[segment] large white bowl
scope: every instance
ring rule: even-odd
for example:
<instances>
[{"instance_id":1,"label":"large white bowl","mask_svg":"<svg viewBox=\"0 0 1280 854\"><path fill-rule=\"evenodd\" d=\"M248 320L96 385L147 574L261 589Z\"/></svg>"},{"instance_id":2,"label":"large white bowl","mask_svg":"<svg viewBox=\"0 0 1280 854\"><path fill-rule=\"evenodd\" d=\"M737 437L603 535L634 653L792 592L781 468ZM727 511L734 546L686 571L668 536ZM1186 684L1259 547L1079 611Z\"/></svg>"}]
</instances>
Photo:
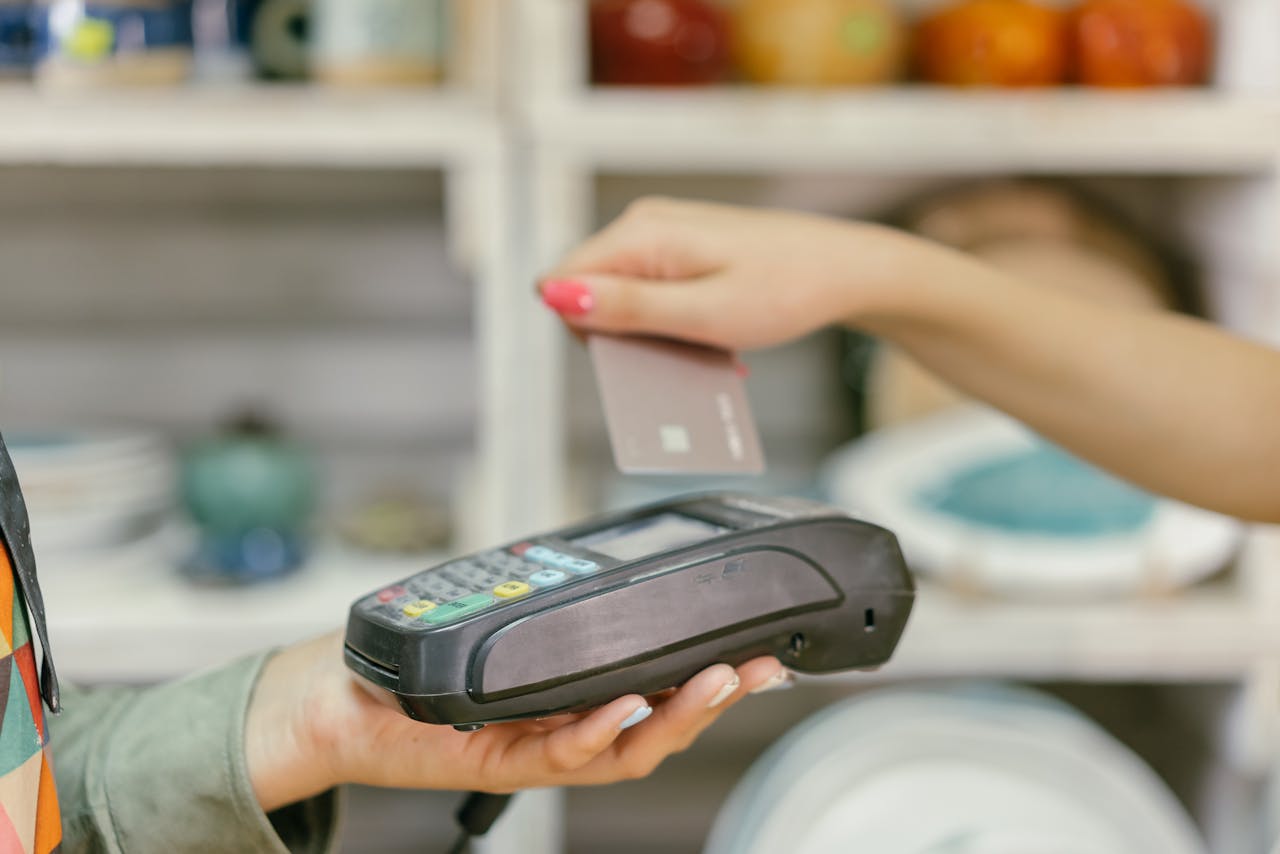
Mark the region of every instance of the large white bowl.
<instances>
[{"instance_id":1,"label":"large white bowl","mask_svg":"<svg viewBox=\"0 0 1280 854\"><path fill-rule=\"evenodd\" d=\"M916 496L948 473L966 469L981 461L1034 447L1038 439L1028 428L1001 414L982 408L962 408L871 434L837 451L825 464L822 479L830 500L846 510L895 531L912 570L970 588L1015 595L1112 595L1181 587L1197 582L1225 567L1238 547L1243 527L1237 520L1172 501L1159 500L1150 521L1132 533L1091 536L1030 534L973 524L922 504Z\"/></svg>"},{"instance_id":2,"label":"large white bowl","mask_svg":"<svg viewBox=\"0 0 1280 854\"><path fill-rule=\"evenodd\" d=\"M161 439L148 434L67 433L7 437L31 521L33 543L38 551L103 548L123 543L154 529L156 522L174 505L175 473L172 457Z\"/></svg>"},{"instance_id":3,"label":"large white bowl","mask_svg":"<svg viewBox=\"0 0 1280 854\"><path fill-rule=\"evenodd\" d=\"M991 686L948 691L900 690L877 691L827 709L797 727L767 751L737 785L716 821L704 854L1092 854L1205 854L1205 845L1180 804L1145 763L1087 719L1063 705L1031 692Z\"/></svg>"}]
</instances>

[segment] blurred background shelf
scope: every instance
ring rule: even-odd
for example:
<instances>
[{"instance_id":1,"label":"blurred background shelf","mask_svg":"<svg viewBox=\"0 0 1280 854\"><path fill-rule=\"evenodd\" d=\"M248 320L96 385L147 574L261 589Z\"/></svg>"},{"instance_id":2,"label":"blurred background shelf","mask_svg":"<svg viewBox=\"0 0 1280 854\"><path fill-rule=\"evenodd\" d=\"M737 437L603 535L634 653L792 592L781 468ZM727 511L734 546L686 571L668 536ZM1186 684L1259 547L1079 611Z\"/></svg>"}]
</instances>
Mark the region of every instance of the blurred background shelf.
<instances>
[{"instance_id":1,"label":"blurred background shelf","mask_svg":"<svg viewBox=\"0 0 1280 854\"><path fill-rule=\"evenodd\" d=\"M821 92L730 86L664 91L590 87L584 0L457 0L453 7L472 23L448 87L398 90L274 84L141 90L52 91L0 85L0 224L5 232L0 391L6 431L62 424L149 427L180 444L207 433L247 397L280 416L287 431L315 447L333 511L340 512L395 475L452 504L455 550L488 545L598 509L613 480L588 365L529 287L570 245L648 193L797 208L841 217L873 217L912 195L983 176L1042 174L1095 191L1195 257L1210 317L1246 332L1280 339L1280 96L1275 85L1247 93L1223 77L1203 88L1123 94L1081 90L960 92L910 86ZM1263 763L1280 754L1269 728L1280 713L1280 585L1259 583L1280 565L1280 545L1211 582L1159 598L1031 603L960 594L926 583L899 655L880 672L803 681L804 690L756 700L719 728L720 755L700 743L685 759L725 785L745 765L744 745L764 742L837 695L888 682L967 677L1098 682L1109 703L1120 682L1177 683L1190 695L1206 682L1253 699L1236 722L1256 739L1244 753ZM209 589L183 580L175 556L69 561L52 554L40 558L55 655L68 680L147 683L340 627L354 598L445 557L444 553L377 559L322 538L315 557L296 575L252 589ZM750 388L771 458L769 490L811 487L820 461L853 434L840 335L827 335L751 358ZM569 851L693 850L706 826L693 822L668 836L638 823L679 810L663 800L639 810L621 785L590 793L569 811ZM490 850L536 854L565 851L558 834L536 829L559 811L529 797ZM667 796L713 813L718 792L674 766L652 781ZM396 817L406 840L378 850L419 850L422 822L416 794ZM1265 0L1228 0L1212 5L1233 33L1248 29L1239 9L1267 10ZM1246 77L1274 72L1274 38L1264 53L1236 58ZM758 703L781 712L776 731L751 718ZM1206 762L1232 761L1200 747ZM382 820L369 832L395 835Z\"/></svg>"},{"instance_id":2,"label":"blurred background shelf","mask_svg":"<svg viewBox=\"0 0 1280 854\"><path fill-rule=\"evenodd\" d=\"M847 93L768 91L724 87L694 92L600 89L535 104L530 118L540 138L561 157L573 157L603 169L630 170L730 171L752 169L791 171L839 168L937 173L981 171L1171 173L1248 173L1273 169L1280 158L1280 98L1195 91L1126 94L1077 91L973 93L914 88Z\"/></svg>"},{"instance_id":3,"label":"blurred background shelf","mask_svg":"<svg viewBox=\"0 0 1280 854\"><path fill-rule=\"evenodd\" d=\"M1078 89L957 91L910 85L820 90L726 84L661 90L592 84L586 0L515 0L521 47L512 103L527 149L532 270L551 269L567 249L647 194L803 209L841 217L877 219L909 200L973 183L973 178L1034 175L1093 194L1194 259L1191 275L1209 318L1248 335L1280 341L1280 255L1275 248L1280 219L1280 79L1274 59L1274 7L1250 0L1206 4L1217 17L1222 48L1209 86L1124 92ZM1270 580L1280 562L1275 533L1259 527L1246 536L1245 557L1232 572L1188 589L1140 599L1025 601L963 593L922 581L915 613L894 660L878 672L801 680L803 691L766 700L790 711L869 686L918 680L985 678L1076 683L1100 697L1096 709L1123 708L1144 719L1127 733L1149 731L1164 713L1125 705L1126 682L1159 691L1175 685L1200 698L1209 684L1223 691L1225 711L1198 721L1205 767L1188 777L1215 796L1193 806L1214 851L1261 851L1260 799L1254 786L1278 755L1276 671L1280 657L1280 592ZM536 307L529 307L521 345L528 378L523 394L540 403L523 422L543 500L551 506L591 507L615 482L605 453L591 444L602 432L586 359ZM840 386L840 341L821 337L754 357L749 388L770 457L771 489L782 479L810 480L823 457L851 436L849 388ZM608 832L594 818L631 815L639 785L570 795L569 851L649 850L660 831ZM666 818L696 800L674 791L699 768L724 768L751 743L746 726L715 754L710 746L696 746L683 770L663 770L648 791ZM693 850L708 818L673 836L663 850ZM907 0L893 5L915 15L947 5L939 0ZM1151 751L1152 757L1183 755L1187 742L1176 738Z\"/></svg>"},{"instance_id":4,"label":"blurred background shelf","mask_svg":"<svg viewBox=\"0 0 1280 854\"><path fill-rule=\"evenodd\" d=\"M1060 603L1022 603L961 596L924 583L909 630L892 662L876 674L855 673L813 681L857 686L884 680L977 677L1047 681L1209 682L1241 680L1263 659L1280 655L1280 632L1275 615L1261 611L1233 585L1219 582L1160 600L1117 601L1063 608ZM339 628L352 601L372 589L446 559L444 552L395 558L372 556L326 542L302 571L276 582L253 588L210 588L191 585L168 560L117 558L104 565L87 558L48 560L42 570L56 657L71 681L143 682L172 678L271 646L285 644Z\"/></svg>"},{"instance_id":5,"label":"blurred background shelf","mask_svg":"<svg viewBox=\"0 0 1280 854\"><path fill-rule=\"evenodd\" d=\"M1057 601L1030 603L960 595L931 584L922 584L910 627L893 659L878 675L888 678L981 677L1030 680L1167 682L1228 681L1245 678L1259 661L1280 654L1280 623L1233 583L1221 581L1172 594L1164 598L1081 603L1068 607ZM851 683L865 681L865 675L845 677Z\"/></svg>"},{"instance_id":6,"label":"blurred background shelf","mask_svg":"<svg viewBox=\"0 0 1280 854\"><path fill-rule=\"evenodd\" d=\"M0 164L342 167L367 169L434 168L495 149L498 140L495 117L483 102L462 91L430 90L337 91L318 87L274 85L146 90L42 91L16 85L0 88L0 115L5 116L0 138Z\"/></svg>"},{"instance_id":7,"label":"blurred background shelf","mask_svg":"<svg viewBox=\"0 0 1280 854\"><path fill-rule=\"evenodd\" d=\"M446 559L442 552L391 558L358 552L331 541L322 541L304 568L283 579L253 587L223 588L194 585L179 574L174 562L157 554L145 556L125 551L103 563L90 557L52 557L41 565L41 575L54 654L63 679L89 684L112 682L144 683L175 678L243 656L343 628L346 612L354 600L389 581L405 577Z\"/></svg>"}]
</instances>

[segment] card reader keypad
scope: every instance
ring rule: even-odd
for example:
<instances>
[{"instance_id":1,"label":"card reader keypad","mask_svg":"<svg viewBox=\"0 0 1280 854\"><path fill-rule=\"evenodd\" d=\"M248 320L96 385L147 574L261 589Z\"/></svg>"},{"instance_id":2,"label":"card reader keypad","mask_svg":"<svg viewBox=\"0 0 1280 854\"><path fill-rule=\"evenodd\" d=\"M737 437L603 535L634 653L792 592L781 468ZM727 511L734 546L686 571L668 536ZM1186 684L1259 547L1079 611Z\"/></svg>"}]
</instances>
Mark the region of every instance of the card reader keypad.
<instances>
[{"instance_id":1,"label":"card reader keypad","mask_svg":"<svg viewBox=\"0 0 1280 854\"><path fill-rule=\"evenodd\" d=\"M523 598L538 590L566 583L574 578L594 573L602 569L596 562L560 552L547 546L526 544L472 555L423 572L399 584L384 589L373 596L371 604L403 621L433 625L445 624L484 610Z\"/></svg>"}]
</instances>

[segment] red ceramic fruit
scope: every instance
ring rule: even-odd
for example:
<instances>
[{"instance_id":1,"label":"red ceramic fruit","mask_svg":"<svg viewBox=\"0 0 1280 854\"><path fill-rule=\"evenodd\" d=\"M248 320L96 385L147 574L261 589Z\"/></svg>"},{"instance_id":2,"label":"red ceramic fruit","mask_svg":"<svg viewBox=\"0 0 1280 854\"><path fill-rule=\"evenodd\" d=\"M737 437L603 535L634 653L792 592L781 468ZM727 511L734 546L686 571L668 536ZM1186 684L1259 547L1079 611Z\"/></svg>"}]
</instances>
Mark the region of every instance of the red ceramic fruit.
<instances>
[{"instance_id":1,"label":"red ceramic fruit","mask_svg":"<svg viewBox=\"0 0 1280 854\"><path fill-rule=\"evenodd\" d=\"M1035 87L1056 85L1065 81L1068 68L1068 40L1065 14L1026 0L963 0L931 15L921 22L917 33L916 54L921 77L930 82L958 86Z\"/></svg>"},{"instance_id":2,"label":"red ceramic fruit","mask_svg":"<svg viewBox=\"0 0 1280 854\"><path fill-rule=\"evenodd\" d=\"M1102 87L1130 87L1192 85L1205 82L1208 75L1211 47L1211 27L1205 15L1195 7L1181 0L1086 0L1071 14L1071 32L1075 50L1077 79L1083 84Z\"/></svg>"},{"instance_id":3,"label":"red ceramic fruit","mask_svg":"<svg viewBox=\"0 0 1280 854\"><path fill-rule=\"evenodd\" d=\"M906 30L901 14L891 0L741 0L735 19L735 52L739 68L748 79L761 83L814 86L864 85L890 82L900 75L905 56Z\"/></svg>"},{"instance_id":4,"label":"red ceramic fruit","mask_svg":"<svg viewBox=\"0 0 1280 854\"><path fill-rule=\"evenodd\" d=\"M593 0L590 7L592 79L597 84L666 86L710 84L722 80L728 70L729 58L728 23L724 11L706 0Z\"/></svg>"}]
</instances>

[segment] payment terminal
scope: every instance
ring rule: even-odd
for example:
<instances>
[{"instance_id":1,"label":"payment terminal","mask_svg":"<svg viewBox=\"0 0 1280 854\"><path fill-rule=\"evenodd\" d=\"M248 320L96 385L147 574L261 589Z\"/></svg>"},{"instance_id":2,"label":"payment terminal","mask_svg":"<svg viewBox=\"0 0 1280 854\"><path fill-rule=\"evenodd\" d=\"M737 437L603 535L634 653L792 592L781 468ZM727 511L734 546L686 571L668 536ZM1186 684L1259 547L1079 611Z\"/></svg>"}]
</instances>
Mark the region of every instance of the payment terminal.
<instances>
[{"instance_id":1,"label":"payment terminal","mask_svg":"<svg viewBox=\"0 0 1280 854\"><path fill-rule=\"evenodd\" d=\"M815 673L874 668L888 660L906 624L914 599L914 587L893 533L813 501L731 493L697 495L609 515L453 560L368 594L351 607L345 645L346 663L360 676L395 695L404 711L417 720L471 730L490 723L592 708L629 693L649 694L677 685L715 662L737 665L759 655L774 655L795 672Z\"/></svg>"}]
</instances>

